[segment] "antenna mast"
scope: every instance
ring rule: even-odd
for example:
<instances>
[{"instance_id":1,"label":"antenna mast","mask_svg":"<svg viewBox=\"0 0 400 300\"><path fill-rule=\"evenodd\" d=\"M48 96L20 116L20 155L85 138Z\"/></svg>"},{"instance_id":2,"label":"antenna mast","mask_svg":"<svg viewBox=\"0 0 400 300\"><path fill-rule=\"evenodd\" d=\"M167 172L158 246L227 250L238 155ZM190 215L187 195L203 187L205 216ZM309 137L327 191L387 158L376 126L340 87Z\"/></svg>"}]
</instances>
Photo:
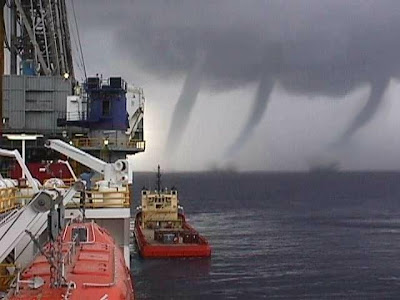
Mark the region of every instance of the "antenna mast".
<instances>
[{"instance_id":1,"label":"antenna mast","mask_svg":"<svg viewBox=\"0 0 400 300\"><path fill-rule=\"evenodd\" d=\"M161 191L161 176L160 165L158 165L157 180L157 190L159 194Z\"/></svg>"}]
</instances>

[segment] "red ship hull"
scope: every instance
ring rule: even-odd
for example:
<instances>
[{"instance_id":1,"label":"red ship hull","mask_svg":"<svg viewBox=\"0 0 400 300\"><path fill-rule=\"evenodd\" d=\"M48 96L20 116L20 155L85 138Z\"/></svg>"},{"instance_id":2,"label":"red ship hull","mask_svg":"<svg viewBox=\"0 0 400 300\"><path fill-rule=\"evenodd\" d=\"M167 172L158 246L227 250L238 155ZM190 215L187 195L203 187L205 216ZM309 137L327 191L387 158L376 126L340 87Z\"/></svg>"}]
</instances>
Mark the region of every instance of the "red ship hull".
<instances>
[{"instance_id":1,"label":"red ship hull","mask_svg":"<svg viewBox=\"0 0 400 300\"><path fill-rule=\"evenodd\" d=\"M198 241L195 243L164 244L156 243L149 241L146 237L140 225L141 211L136 215L134 231L140 255L145 258L173 258L196 257L211 257L211 248L206 239L202 236L198 236ZM183 219L183 229L191 232L197 234L196 230L186 222L184 216L180 214Z\"/></svg>"},{"instance_id":2,"label":"red ship hull","mask_svg":"<svg viewBox=\"0 0 400 300\"><path fill-rule=\"evenodd\" d=\"M56 162L50 163L46 163L34 162L32 163L27 163L27 166L33 177L39 180L43 184L47 180L51 178L69 179L72 178L72 175L65 164ZM21 168L17 163L10 168L10 177L14 179L18 179L22 177L22 172Z\"/></svg>"}]
</instances>

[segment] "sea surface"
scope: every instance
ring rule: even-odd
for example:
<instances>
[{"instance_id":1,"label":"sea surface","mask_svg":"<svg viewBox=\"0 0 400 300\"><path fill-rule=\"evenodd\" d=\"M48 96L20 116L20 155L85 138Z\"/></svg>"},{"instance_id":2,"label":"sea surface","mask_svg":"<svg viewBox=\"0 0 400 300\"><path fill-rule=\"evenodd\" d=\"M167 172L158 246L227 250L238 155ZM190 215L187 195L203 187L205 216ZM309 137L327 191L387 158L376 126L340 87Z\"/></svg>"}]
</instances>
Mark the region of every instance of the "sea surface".
<instances>
[{"instance_id":1,"label":"sea surface","mask_svg":"<svg viewBox=\"0 0 400 300\"><path fill-rule=\"evenodd\" d=\"M189 222L203 235L207 237L212 247L212 259L172 259L142 260L133 249L131 265L138 299L383 299L400 299L400 173L370 172L362 173L251 173L210 172L206 173L184 173L162 174L163 186L178 187L179 196ZM139 203L141 187L155 187L155 173L136 173L135 178L135 203Z\"/></svg>"}]
</instances>

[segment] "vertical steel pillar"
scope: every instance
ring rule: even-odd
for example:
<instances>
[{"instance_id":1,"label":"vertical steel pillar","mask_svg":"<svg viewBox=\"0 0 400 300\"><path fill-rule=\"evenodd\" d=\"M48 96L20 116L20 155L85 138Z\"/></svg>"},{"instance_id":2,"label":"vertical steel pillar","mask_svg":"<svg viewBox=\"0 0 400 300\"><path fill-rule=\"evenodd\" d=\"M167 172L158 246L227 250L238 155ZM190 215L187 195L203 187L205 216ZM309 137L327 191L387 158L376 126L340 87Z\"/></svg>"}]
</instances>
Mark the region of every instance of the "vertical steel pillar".
<instances>
[{"instance_id":1,"label":"vertical steel pillar","mask_svg":"<svg viewBox=\"0 0 400 300\"><path fill-rule=\"evenodd\" d=\"M22 148L22 159L24 164L26 164L26 143L25 139L22 139L22 146L21 144ZM22 171L22 178L25 178L25 174L23 168Z\"/></svg>"},{"instance_id":2,"label":"vertical steel pillar","mask_svg":"<svg viewBox=\"0 0 400 300\"><path fill-rule=\"evenodd\" d=\"M12 75L16 75L17 73L18 66L17 65L17 51L16 47L17 27L17 14L15 5L13 1L11 1L10 14L10 43L10 74Z\"/></svg>"},{"instance_id":3,"label":"vertical steel pillar","mask_svg":"<svg viewBox=\"0 0 400 300\"><path fill-rule=\"evenodd\" d=\"M3 85L4 65L4 12L5 0L0 0L0 135L2 134L3 128Z\"/></svg>"}]
</instances>

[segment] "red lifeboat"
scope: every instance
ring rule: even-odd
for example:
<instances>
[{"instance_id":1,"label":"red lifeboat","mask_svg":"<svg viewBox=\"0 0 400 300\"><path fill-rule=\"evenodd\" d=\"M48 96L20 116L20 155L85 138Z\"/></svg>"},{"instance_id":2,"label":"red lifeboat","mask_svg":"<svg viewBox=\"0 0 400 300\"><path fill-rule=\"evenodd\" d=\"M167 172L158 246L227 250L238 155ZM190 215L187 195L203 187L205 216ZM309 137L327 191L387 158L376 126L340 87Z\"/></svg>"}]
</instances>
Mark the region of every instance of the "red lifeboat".
<instances>
[{"instance_id":1,"label":"red lifeboat","mask_svg":"<svg viewBox=\"0 0 400 300\"><path fill-rule=\"evenodd\" d=\"M76 223L68 225L59 237L56 242L47 244L44 248L42 255L38 256L28 268L20 274L15 288L10 291L10 299L67 299L71 300L86 299L100 299L104 300L119 299L134 299L133 283L122 252L108 232L93 222L91 223Z\"/></svg>"}]
</instances>

